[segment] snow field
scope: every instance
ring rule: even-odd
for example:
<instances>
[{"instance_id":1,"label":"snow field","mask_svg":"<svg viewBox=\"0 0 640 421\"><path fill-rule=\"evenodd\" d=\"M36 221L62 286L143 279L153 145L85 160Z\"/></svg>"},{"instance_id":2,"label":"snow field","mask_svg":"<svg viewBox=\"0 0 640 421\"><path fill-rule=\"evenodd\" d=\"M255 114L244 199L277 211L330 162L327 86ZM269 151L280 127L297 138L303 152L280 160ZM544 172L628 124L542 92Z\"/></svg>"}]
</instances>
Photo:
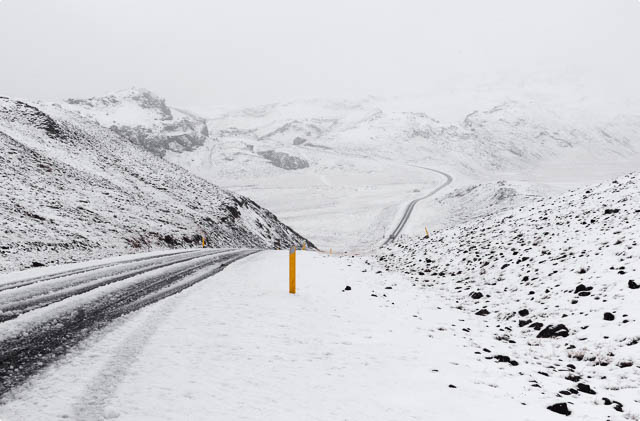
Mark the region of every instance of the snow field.
<instances>
[{"instance_id":1,"label":"snow field","mask_svg":"<svg viewBox=\"0 0 640 421\"><path fill-rule=\"evenodd\" d=\"M129 420L238 419L319 420L334 419L367 420L411 419L538 420L554 416L540 403L532 405L527 380L487 363L467 337L461 335L462 319L473 329L479 322L462 311L437 307L429 291L416 289L398 274L373 274L362 258L335 257L313 252L298 252L297 295L288 294L288 251L270 251L253 255L230 265L221 273L186 290L116 321L18 390L0 406L0 419L108 419Z\"/></svg>"}]
</instances>

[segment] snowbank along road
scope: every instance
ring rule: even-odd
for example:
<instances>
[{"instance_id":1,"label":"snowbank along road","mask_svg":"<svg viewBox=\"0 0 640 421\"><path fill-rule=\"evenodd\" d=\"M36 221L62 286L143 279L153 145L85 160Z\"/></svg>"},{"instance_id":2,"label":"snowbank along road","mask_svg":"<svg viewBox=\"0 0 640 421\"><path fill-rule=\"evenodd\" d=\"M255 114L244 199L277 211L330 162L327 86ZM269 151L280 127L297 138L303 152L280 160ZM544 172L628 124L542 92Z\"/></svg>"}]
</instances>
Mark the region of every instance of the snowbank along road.
<instances>
[{"instance_id":1,"label":"snowbank along road","mask_svg":"<svg viewBox=\"0 0 640 421\"><path fill-rule=\"evenodd\" d=\"M126 258L62 269L39 276L17 276L0 278L0 397L40 369L53 361L91 333L118 317L179 292L217 273L231 263L256 252L255 250L203 249L205 250L174 251L132 256Z\"/></svg>"},{"instance_id":2,"label":"snowbank along road","mask_svg":"<svg viewBox=\"0 0 640 421\"><path fill-rule=\"evenodd\" d=\"M451 183L453 179L450 175L444 172L431 168L412 165L412 166L438 173L446 178L445 182L430 192L426 195L411 201L406 208L402 217L398 224L382 245L384 246L394 241L404 228L409 219L414 208L417 203L434 195Z\"/></svg>"}]
</instances>

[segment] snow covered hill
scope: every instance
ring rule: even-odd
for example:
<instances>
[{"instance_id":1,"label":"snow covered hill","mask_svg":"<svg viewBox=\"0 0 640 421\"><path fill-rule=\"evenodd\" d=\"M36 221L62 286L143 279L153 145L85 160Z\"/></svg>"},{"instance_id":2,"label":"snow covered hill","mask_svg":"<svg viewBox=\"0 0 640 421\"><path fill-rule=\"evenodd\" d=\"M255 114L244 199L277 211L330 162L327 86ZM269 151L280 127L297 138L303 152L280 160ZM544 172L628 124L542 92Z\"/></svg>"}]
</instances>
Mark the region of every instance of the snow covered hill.
<instances>
[{"instance_id":1,"label":"snow covered hill","mask_svg":"<svg viewBox=\"0 0 640 421\"><path fill-rule=\"evenodd\" d=\"M620 108L604 113L587 102L524 97L511 100L508 95L494 95L486 101L458 106L456 113L442 113L444 98L383 99L370 97L360 100L303 100L232 110L211 111L205 121L168 107L160 97L143 90L133 90L87 100L70 100L62 106L87 116L139 143L168 160L210 181L263 203L304 236L315 238L321 247L350 250L376 246L389 234L389 228L400 216L406 203L423 195L442 180L438 175L411 165L435 168L454 176L453 188L464 188L483 183L487 199L501 188L494 183L503 180L511 185L516 198L525 198L533 193L543 195L587 183L598 171L598 181L638 169L640 165L640 117L635 108ZM448 214L452 203L440 207L421 202L405 233L422 232L425 224L458 222L475 215L470 213ZM186 145L172 140L167 129L181 114L195 129ZM442 209L442 214L435 215L432 209Z\"/></svg>"},{"instance_id":2,"label":"snow covered hill","mask_svg":"<svg viewBox=\"0 0 640 421\"><path fill-rule=\"evenodd\" d=\"M196 176L149 153L96 123L58 105L31 104L0 97L0 179L0 218L4 222L0 231L0 272L36 265L48 264L149 249L199 246L203 234L211 247L281 247L303 243L304 239L281 222L271 213L248 198L230 193Z\"/></svg>"},{"instance_id":3,"label":"snow covered hill","mask_svg":"<svg viewBox=\"0 0 640 421\"><path fill-rule=\"evenodd\" d=\"M133 88L105 96L86 99L69 99L64 103L65 107L97 120L100 124L111 129L117 133L157 155L162 156L169 150L175 152L190 151L202 146L208 135L208 128L205 120L189 112L168 107L163 99L145 89Z\"/></svg>"},{"instance_id":4,"label":"snow covered hill","mask_svg":"<svg viewBox=\"0 0 640 421\"><path fill-rule=\"evenodd\" d=\"M463 321L458 326L490 364L498 364L507 376L524 376L531 383L527 393L545 395L555 412L575 412L580 420L591 416L636 419L640 418L640 313L640 245L640 174L633 173L614 180L554 197L538 199L525 206L480 217L461 225L432 233L431 238L409 239L387 247L379 252L375 266L383 270L399 271L411 279L413 285L444 304L464 310L473 318L484 320L484 328L472 331Z\"/></svg>"}]
</instances>

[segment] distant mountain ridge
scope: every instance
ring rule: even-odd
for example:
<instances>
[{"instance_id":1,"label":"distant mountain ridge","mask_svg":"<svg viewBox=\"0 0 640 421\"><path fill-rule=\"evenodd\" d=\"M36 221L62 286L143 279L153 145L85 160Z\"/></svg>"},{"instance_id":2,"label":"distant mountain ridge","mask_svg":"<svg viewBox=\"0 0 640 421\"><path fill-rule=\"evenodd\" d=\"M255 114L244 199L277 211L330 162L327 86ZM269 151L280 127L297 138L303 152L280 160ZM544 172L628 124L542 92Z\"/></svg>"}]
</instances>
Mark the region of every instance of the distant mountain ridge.
<instances>
[{"instance_id":1,"label":"distant mountain ridge","mask_svg":"<svg viewBox=\"0 0 640 421\"><path fill-rule=\"evenodd\" d=\"M159 156L164 156L168 150L176 152L191 151L201 146L209 135L206 121L192 113L168 107L165 100L145 89L133 88L101 97L97 97L86 99L66 99L67 108L94 119L102 125Z\"/></svg>"},{"instance_id":2,"label":"distant mountain ridge","mask_svg":"<svg viewBox=\"0 0 640 421\"><path fill-rule=\"evenodd\" d=\"M443 123L421 110L419 104L405 105L370 97L360 101L327 101L319 100L297 101L219 112L207 119L167 106L165 100L145 89L133 89L102 97L85 100L69 99L64 106L91 118L151 151L208 178L210 171L233 171L228 164L241 158L240 162L253 162L257 165L270 164L283 170L299 170L322 163L316 158L319 147L327 151L384 157L391 156L404 161L425 160L447 162L471 172L519 169L542 160L558 158L566 154L581 154L594 157L636 154L640 153L640 116L631 114L608 118L588 112L530 101L505 100L493 106L468 113L456 123ZM204 164L209 168L201 168L189 158L205 152L213 161Z\"/></svg>"}]
</instances>

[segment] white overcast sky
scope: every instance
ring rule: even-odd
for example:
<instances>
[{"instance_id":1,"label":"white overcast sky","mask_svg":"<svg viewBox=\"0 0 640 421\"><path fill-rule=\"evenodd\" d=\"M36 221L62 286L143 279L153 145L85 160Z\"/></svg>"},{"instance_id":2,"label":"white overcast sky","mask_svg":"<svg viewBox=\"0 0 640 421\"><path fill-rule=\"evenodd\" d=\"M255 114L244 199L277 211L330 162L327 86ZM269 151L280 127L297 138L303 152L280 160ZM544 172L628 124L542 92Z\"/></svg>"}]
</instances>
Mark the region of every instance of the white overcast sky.
<instances>
[{"instance_id":1,"label":"white overcast sky","mask_svg":"<svg viewBox=\"0 0 640 421\"><path fill-rule=\"evenodd\" d=\"M565 84L631 95L640 94L640 0L625 0L231 0L0 0L0 95L49 100L93 96L133 86L146 87L169 99L170 103L188 106L246 105L309 97L343 97L412 95L479 85L525 86L534 83Z\"/></svg>"}]
</instances>

